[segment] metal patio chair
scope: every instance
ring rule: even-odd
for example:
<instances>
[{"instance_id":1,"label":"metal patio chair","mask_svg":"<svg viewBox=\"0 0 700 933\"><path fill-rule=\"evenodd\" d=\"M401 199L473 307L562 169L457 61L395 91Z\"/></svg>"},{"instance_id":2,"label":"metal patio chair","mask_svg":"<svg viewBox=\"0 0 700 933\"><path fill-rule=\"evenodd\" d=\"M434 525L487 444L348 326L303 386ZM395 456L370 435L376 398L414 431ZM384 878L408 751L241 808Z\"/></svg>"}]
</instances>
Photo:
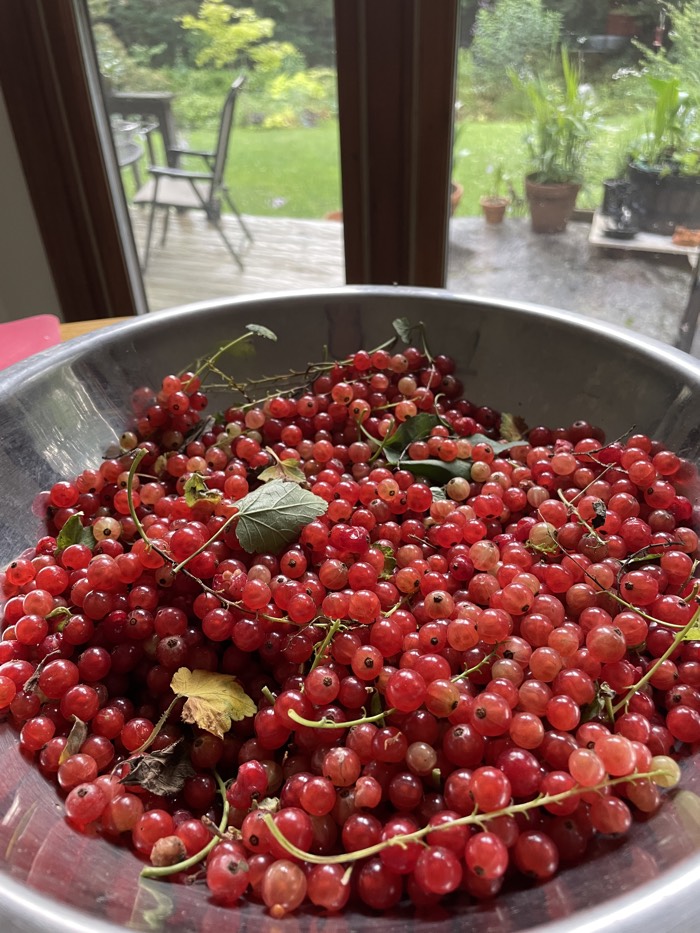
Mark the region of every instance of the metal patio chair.
<instances>
[{"instance_id":1,"label":"metal patio chair","mask_svg":"<svg viewBox=\"0 0 700 933\"><path fill-rule=\"evenodd\" d=\"M244 242L252 242L253 238L240 213L232 200L224 178L230 138L233 125L236 100L245 80L245 76L240 76L232 83L224 104L221 115L216 148L212 151L193 150L181 147L172 147L165 153L169 166L150 165L148 170L151 178L134 196L132 203L150 205L150 211L143 263L143 271L147 268L151 246L156 208L164 208L164 215L161 245L165 245L171 208L182 210L201 210L216 229L229 252L242 271L244 267L240 254L230 241L221 223L221 205L223 200L238 220L244 235ZM184 155L196 156L204 160L208 171L194 171L172 166ZM149 145L149 153L153 162L153 147Z\"/></svg>"}]
</instances>

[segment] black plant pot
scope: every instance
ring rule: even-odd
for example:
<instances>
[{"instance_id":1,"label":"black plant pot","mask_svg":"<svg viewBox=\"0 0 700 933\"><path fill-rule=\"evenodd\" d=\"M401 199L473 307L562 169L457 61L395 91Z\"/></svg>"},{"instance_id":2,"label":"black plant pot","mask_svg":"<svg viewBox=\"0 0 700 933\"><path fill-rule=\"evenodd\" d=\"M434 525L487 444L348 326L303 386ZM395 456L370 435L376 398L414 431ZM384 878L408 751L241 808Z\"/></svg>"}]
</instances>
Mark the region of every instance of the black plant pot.
<instances>
[{"instance_id":1,"label":"black plant pot","mask_svg":"<svg viewBox=\"0 0 700 933\"><path fill-rule=\"evenodd\" d=\"M647 168L631 163L628 167L628 174L632 189L631 198L635 214L641 230L671 237L677 225L693 228L700 228L700 176L685 176L670 172L663 173L658 169Z\"/></svg>"},{"instance_id":2,"label":"black plant pot","mask_svg":"<svg viewBox=\"0 0 700 933\"><path fill-rule=\"evenodd\" d=\"M631 239L636 235L639 229L638 221L633 200L633 189L631 183L625 179L605 179L603 183L604 196L600 212L603 217L603 231L606 236L621 239Z\"/></svg>"}]
</instances>

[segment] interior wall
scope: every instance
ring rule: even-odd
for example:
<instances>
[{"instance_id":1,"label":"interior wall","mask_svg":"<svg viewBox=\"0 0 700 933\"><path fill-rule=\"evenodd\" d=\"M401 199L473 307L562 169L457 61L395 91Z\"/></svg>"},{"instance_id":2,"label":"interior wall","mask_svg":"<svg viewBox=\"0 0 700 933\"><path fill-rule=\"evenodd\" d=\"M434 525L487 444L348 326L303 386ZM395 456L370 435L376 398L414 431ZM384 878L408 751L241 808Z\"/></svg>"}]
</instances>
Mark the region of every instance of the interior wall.
<instances>
[{"instance_id":1,"label":"interior wall","mask_svg":"<svg viewBox=\"0 0 700 933\"><path fill-rule=\"evenodd\" d=\"M39 314L50 313L62 318L58 299L31 203L3 96L0 90L0 211L0 323Z\"/></svg>"}]
</instances>

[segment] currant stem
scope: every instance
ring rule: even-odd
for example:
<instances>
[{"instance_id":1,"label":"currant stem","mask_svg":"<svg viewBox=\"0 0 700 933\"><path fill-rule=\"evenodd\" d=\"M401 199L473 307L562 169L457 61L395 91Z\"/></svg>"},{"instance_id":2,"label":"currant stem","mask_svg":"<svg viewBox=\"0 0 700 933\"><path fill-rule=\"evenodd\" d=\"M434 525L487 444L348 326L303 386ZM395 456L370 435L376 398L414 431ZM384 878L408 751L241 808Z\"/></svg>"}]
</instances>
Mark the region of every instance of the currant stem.
<instances>
[{"instance_id":1,"label":"currant stem","mask_svg":"<svg viewBox=\"0 0 700 933\"><path fill-rule=\"evenodd\" d=\"M493 658L497 655L497 646L493 650L480 661L472 667L466 669L459 674L456 675L451 678L452 682L455 682L468 677L473 673L477 672L489 662Z\"/></svg>"},{"instance_id":2,"label":"currant stem","mask_svg":"<svg viewBox=\"0 0 700 933\"><path fill-rule=\"evenodd\" d=\"M462 826L481 825L499 817L525 813L538 807L551 805L584 793L594 793L616 785L634 780L652 779L664 773L661 769L649 772L637 773L615 778L610 778L590 787L578 786L558 793L542 795L520 804L514 804L486 813L474 813L434 826L429 824L411 833L398 835L386 840L356 851L326 856L317 855L301 850L288 840L276 825L272 816L267 813L263 818L271 834L284 849L292 855L310 864L343 864L357 861L376 855L389 846L396 845L403 847L410 843L420 841L425 836L433 832L451 829Z\"/></svg>"},{"instance_id":3,"label":"currant stem","mask_svg":"<svg viewBox=\"0 0 700 933\"><path fill-rule=\"evenodd\" d=\"M176 574L182 570L188 563L205 550L225 532L238 517L238 513L233 513L210 538L196 550L173 568L173 573Z\"/></svg>"},{"instance_id":4,"label":"currant stem","mask_svg":"<svg viewBox=\"0 0 700 933\"><path fill-rule=\"evenodd\" d=\"M604 545L605 541L600 536L594 528L584 519L582 517L578 509L573 504L565 498L561 489L558 489L557 493L559 497L576 516L581 524L583 525L599 544Z\"/></svg>"},{"instance_id":5,"label":"currant stem","mask_svg":"<svg viewBox=\"0 0 700 933\"><path fill-rule=\"evenodd\" d=\"M700 617L700 606L695 612L688 623L676 634L671 644L664 654L655 661L640 680L630 688L623 698L611 708L614 714L627 705L632 697L648 683L663 662L671 656L683 640L685 635L697 622Z\"/></svg>"},{"instance_id":6,"label":"currant stem","mask_svg":"<svg viewBox=\"0 0 700 933\"><path fill-rule=\"evenodd\" d=\"M133 481L139 465L149 451L145 448L140 448L135 454L128 473L126 490L127 494L127 500L130 516L134 522L140 537L150 549L152 544L146 533L140 520L137 515L133 500Z\"/></svg>"},{"instance_id":7,"label":"currant stem","mask_svg":"<svg viewBox=\"0 0 700 933\"><path fill-rule=\"evenodd\" d=\"M261 692L262 696L266 699L271 706L274 706L275 701L276 697L275 696L267 685L266 685L261 688Z\"/></svg>"},{"instance_id":8,"label":"currant stem","mask_svg":"<svg viewBox=\"0 0 700 933\"><path fill-rule=\"evenodd\" d=\"M321 663L331 641L340 628L341 620L337 619L338 620L333 620L324 638L315 654L309 673L313 672L317 666Z\"/></svg>"},{"instance_id":9,"label":"currant stem","mask_svg":"<svg viewBox=\"0 0 700 933\"><path fill-rule=\"evenodd\" d=\"M132 757L141 755L150 748L158 736L162 728L165 724L170 714L178 701L181 697L176 695L162 714L147 739L132 753Z\"/></svg>"},{"instance_id":10,"label":"currant stem","mask_svg":"<svg viewBox=\"0 0 700 933\"><path fill-rule=\"evenodd\" d=\"M219 348L212 356L207 358L203 362L195 371L194 375L198 376L206 369L212 368L221 355L228 351L238 344L246 340L251 339L254 335L252 331L248 331Z\"/></svg>"},{"instance_id":11,"label":"currant stem","mask_svg":"<svg viewBox=\"0 0 700 933\"><path fill-rule=\"evenodd\" d=\"M379 721L395 712L395 708L390 708L377 714L350 721L340 722L334 722L326 719L316 720L309 720L299 715L294 709L290 709L287 714L295 723L311 728L320 729L343 729L367 723L371 723Z\"/></svg>"},{"instance_id":12,"label":"currant stem","mask_svg":"<svg viewBox=\"0 0 700 933\"><path fill-rule=\"evenodd\" d=\"M219 792L223 802L222 817L219 824L217 833L213 835L211 840L198 852L189 858L170 866L146 866L140 873L141 877L153 878L164 877L188 870L203 860L219 841L228 825L229 805L226 795L226 788L218 773L215 769L213 773L217 783Z\"/></svg>"}]
</instances>

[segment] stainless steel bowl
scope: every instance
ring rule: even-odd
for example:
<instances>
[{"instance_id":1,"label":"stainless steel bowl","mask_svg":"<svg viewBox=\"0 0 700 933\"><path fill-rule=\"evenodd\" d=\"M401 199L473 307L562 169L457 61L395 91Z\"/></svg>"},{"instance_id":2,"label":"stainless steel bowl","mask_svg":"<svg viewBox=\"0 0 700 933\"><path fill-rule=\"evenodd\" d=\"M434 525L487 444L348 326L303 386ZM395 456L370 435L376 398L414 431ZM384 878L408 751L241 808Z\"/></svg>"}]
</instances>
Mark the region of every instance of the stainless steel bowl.
<instances>
[{"instance_id":1,"label":"stainless steel bowl","mask_svg":"<svg viewBox=\"0 0 700 933\"><path fill-rule=\"evenodd\" d=\"M46 352L0 375L0 565L5 565L40 535L41 521L32 511L33 498L53 481L99 462L102 452L124 429L131 389L179 369L239 333L246 322L262 323L278 333L279 342L258 341L256 357L236 360L242 374L281 372L321 357L324 346L339 357L356 348L376 346L390 335L393 318L424 322L433 348L455 355L468 398L522 415L531 424L563 425L581 417L604 427L610 439L634 426L659 438L696 463L700 462L700 364L683 353L637 335L554 310L458 297L432 290L362 287L204 303L118 325ZM63 821L56 792L16 750L16 736L8 725L0 725L0 925L2 932L109 931L120 929L195 931L272 929L272 921L255 905L227 912L209 902L203 887L137 883L139 863L127 850L76 833ZM543 886L516 888L492 903L465 905L416 917L410 911L378 919L364 913L324 919L309 913L286 919L280 929L361 930L373 923L385 933L404 931L409 921L436 932L476 923L481 933L541 929L549 931L688 931L700 928L700 755L683 761L683 789L672 793L657 816L634 824L626 840L607 840L580 866L568 868ZM686 491L698 501L697 482Z\"/></svg>"}]
</instances>

